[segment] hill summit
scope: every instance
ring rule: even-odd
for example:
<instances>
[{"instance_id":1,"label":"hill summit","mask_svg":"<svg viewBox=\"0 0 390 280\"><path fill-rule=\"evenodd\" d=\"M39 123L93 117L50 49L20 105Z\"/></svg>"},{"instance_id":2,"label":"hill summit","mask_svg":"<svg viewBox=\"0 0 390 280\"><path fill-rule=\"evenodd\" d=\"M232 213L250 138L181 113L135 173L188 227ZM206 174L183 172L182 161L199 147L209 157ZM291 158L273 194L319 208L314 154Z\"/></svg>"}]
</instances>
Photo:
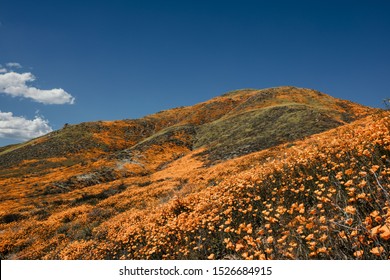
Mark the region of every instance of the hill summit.
<instances>
[{"instance_id":1,"label":"hill summit","mask_svg":"<svg viewBox=\"0 0 390 280\"><path fill-rule=\"evenodd\" d=\"M314 90L292 87L279 87L260 90L248 89L233 91L196 105L171 109L134 120L104 121L67 125L62 129L24 143L0 148L0 258L5 259L172 259L242 258L246 259L389 258L390 221L388 173L389 137L387 112L338 99Z\"/></svg>"}]
</instances>

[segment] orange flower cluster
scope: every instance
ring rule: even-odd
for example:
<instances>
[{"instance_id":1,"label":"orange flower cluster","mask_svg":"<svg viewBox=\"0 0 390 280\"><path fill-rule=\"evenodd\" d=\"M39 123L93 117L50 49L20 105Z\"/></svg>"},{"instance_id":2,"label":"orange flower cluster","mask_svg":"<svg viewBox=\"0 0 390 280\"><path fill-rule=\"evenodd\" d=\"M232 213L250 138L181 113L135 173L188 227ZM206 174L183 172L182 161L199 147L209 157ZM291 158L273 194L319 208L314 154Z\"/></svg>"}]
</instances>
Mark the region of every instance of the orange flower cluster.
<instances>
[{"instance_id":1,"label":"orange flower cluster","mask_svg":"<svg viewBox=\"0 0 390 280\"><path fill-rule=\"evenodd\" d=\"M389 240L390 209L389 200L389 180L390 168L388 159L390 152L389 116L383 116L379 119L369 118L302 141L282 153L276 153L260 164L256 164L256 156L251 155L241 159L241 164L249 163L253 166L233 176L228 176L218 185L161 206L154 214L145 215L136 221L129 215L125 225L122 221L113 231L109 230L107 237L115 243L114 251L127 252L121 257L139 259L193 259L224 258L261 259L388 259L390 247ZM266 152L261 152L258 157L263 157Z\"/></svg>"},{"instance_id":2,"label":"orange flower cluster","mask_svg":"<svg viewBox=\"0 0 390 280\"><path fill-rule=\"evenodd\" d=\"M0 226L0 256L9 258L76 259L313 259L390 259L390 117L388 113L383 113L295 142L291 145L283 145L239 158L208 168L188 168L193 172L184 179L165 177L168 173L154 174L156 180L147 184L143 181L137 185L135 179L122 179L128 188L96 203L81 204L69 194L64 194L58 208L45 219L27 219ZM112 192L115 182L89 187L97 195Z\"/></svg>"}]
</instances>

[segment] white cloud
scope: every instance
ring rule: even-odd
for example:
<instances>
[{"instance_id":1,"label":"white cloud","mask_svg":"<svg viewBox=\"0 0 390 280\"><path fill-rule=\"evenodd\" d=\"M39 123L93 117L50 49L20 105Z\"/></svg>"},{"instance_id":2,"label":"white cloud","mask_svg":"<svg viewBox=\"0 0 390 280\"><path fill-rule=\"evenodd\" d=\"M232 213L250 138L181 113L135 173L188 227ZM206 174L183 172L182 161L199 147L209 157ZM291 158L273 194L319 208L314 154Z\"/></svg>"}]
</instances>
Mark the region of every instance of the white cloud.
<instances>
[{"instance_id":1,"label":"white cloud","mask_svg":"<svg viewBox=\"0 0 390 280\"><path fill-rule=\"evenodd\" d=\"M21 64L16 62L10 62L5 64L7 65L5 66L12 68L22 68Z\"/></svg>"},{"instance_id":2,"label":"white cloud","mask_svg":"<svg viewBox=\"0 0 390 280\"><path fill-rule=\"evenodd\" d=\"M0 112L0 138L5 138L23 140L23 141L38 137L53 131L48 122L48 121L38 116L36 116L33 120L29 120L23 117L14 116L12 112Z\"/></svg>"},{"instance_id":3,"label":"white cloud","mask_svg":"<svg viewBox=\"0 0 390 280\"><path fill-rule=\"evenodd\" d=\"M1 68L1 64L0 67L0 73L5 73L8 71L4 68Z\"/></svg>"},{"instance_id":4,"label":"white cloud","mask_svg":"<svg viewBox=\"0 0 390 280\"><path fill-rule=\"evenodd\" d=\"M35 78L32 73L17 73L12 71L0 74L0 93L4 93L11 96L15 97L19 97L30 98L37 102L45 104L73 104L75 99L71 95L61 88L57 88L48 90L43 90L33 87L27 85L26 82L31 82L35 80Z\"/></svg>"}]
</instances>

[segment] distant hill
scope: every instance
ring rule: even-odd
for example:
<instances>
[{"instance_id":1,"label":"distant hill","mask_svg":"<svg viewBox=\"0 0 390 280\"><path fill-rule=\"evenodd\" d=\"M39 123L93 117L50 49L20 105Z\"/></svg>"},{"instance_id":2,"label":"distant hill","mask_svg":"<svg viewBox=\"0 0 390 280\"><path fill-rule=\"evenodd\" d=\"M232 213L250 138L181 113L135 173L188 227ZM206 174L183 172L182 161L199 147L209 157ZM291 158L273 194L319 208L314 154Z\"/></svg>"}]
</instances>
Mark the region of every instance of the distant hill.
<instances>
[{"instance_id":1,"label":"distant hill","mask_svg":"<svg viewBox=\"0 0 390 280\"><path fill-rule=\"evenodd\" d=\"M256 259L319 259L389 258L390 221L389 198L389 149L388 113L336 98L314 90L292 87L279 87L260 90L248 89L233 91L196 105L171 109L134 120L102 121L68 125L62 129L24 143L0 148L0 258L5 259L120 259L205 259L209 258Z\"/></svg>"}]
</instances>

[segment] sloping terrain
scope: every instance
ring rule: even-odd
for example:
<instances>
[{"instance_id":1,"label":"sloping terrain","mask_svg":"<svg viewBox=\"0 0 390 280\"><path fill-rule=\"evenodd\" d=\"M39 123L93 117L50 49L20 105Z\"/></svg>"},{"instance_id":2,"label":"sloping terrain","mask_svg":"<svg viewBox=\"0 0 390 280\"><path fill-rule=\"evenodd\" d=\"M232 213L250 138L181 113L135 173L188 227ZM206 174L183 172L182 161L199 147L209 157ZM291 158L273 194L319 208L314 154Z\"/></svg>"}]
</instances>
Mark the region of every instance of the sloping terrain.
<instances>
[{"instance_id":1,"label":"sloping terrain","mask_svg":"<svg viewBox=\"0 0 390 280\"><path fill-rule=\"evenodd\" d=\"M136 120L85 123L66 126L62 129L21 144L0 148L0 258L5 259L106 259L129 258L145 259L270 258L276 259L293 258L305 259L312 258L346 259L357 258L389 258L388 224L390 224L388 170L389 137L387 113L335 98L313 90L291 87L281 87L262 90L243 90L231 92L199 104L167 110Z\"/></svg>"}]
</instances>

